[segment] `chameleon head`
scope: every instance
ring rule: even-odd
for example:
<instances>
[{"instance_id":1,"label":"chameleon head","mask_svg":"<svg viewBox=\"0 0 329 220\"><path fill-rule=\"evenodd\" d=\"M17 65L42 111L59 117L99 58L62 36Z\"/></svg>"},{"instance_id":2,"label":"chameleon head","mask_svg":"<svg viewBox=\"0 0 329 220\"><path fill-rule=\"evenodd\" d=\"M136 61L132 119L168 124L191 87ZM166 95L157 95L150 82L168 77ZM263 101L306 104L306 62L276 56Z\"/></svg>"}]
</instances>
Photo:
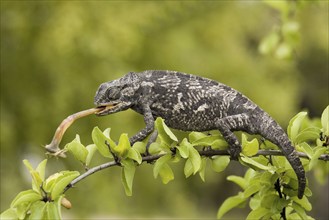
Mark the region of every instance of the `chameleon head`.
<instances>
[{"instance_id":1,"label":"chameleon head","mask_svg":"<svg viewBox=\"0 0 329 220\"><path fill-rule=\"evenodd\" d=\"M94 99L94 103L97 107L104 108L104 109L100 111L95 115L102 116L125 110L129 108L136 103L138 98L137 92L139 88L139 77L135 73L131 72L119 79L107 82L101 84L97 91Z\"/></svg>"}]
</instances>

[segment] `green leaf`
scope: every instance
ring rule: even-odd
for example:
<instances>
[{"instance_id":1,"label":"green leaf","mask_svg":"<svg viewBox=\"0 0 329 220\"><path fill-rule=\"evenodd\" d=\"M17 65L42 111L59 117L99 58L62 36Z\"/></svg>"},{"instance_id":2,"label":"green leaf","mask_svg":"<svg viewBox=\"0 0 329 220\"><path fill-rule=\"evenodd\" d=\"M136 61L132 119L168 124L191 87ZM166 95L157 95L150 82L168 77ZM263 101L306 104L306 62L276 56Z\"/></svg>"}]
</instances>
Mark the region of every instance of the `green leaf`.
<instances>
[{"instance_id":1,"label":"green leaf","mask_svg":"<svg viewBox=\"0 0 329 220\"><path fill-rule=\"evenodd\" d=\"M191 161L193 169L193 174L196 174L199 170L201 166L201 157L199 153L194 147L191 146L187 148L189 148L189 160Z\"/></svg>"},{"instance_id":2,"label":"green leaf","mask_svg":"<svg viewBox=\"0 0 329 220\"><path fill-rule=\"evenodd\" d=\"M38 164L37 168L36 169L36 170L39 174L40 177L43 182L45 178L45 172L47 161L47 159L44 160Z\"/></svg>"},{"instance_id":3,"label":"green leaf","mask_svg":"<svg viewBox=\"0 0 329 220\"><path fill-rule=\"evenodd\" d=\"M287 215L287 219L292 220L303 220L303 218L302 218L295 212ZM308 218L310 219L306 219L308 220L312 220L312 218Z\"/></svg>"},{"instance_id":4,"label":"green leaf","mask_svg":"<svg viewBox=\"0 0 329 220\"><path fill-rule=\"evenodd\" d=\"M172 170L168 164L166 164L168 163L164 164L161 168L159 172L159 174L163 183L163 184L167 184L169 182L174 179L174 175Z\"/></svg>"},{"instance_id":5,"label":"green leaf","mask_svg":"<svg viewBox=\"0 0 329 220\"><path fill-rule=\"evenodd\" d=\"M312 196L312 192L309 187L306 187L305 190L304 195L308 197L311 197Z\"/></svg>"},{"instance_id":6,"label":"green leaf","mask_svg":"<svg viewBox=\"0 0 329 220\"><path fill-rule=\"evenodd\" d=\"M288 206L290 202L290 199L281 198L277 196L277 198L274 205L273 207L272 205L272 210L274 210L273 208L276 207L274 208L278 211L276 212L281 212L283 209L284 208Z\"/></svg>"},{"instance_id":7,"label":"green leaf","mask_svg":"<svg viewBox=\"0 0 329 220\"><path fill-rule=\"evenodd\" d=\"M273 157L272 160L273 166L277 168L277 170L275 170L279 173L285 172L289 167L285 165L288 163L286 158L284 157Z\"/></svg>"},{"instance_id":8,"label":"green leaf","mask_svg":"<svg viewBox=\"0 0 329 220\"><path fill-rule=\"evenodd\" d=\"M324 135L329 136L329 105L328 105L323 112L321 116L321 120L322 130Z\"/></svg>"},{"instance_id":9,"label":"green leaf","mask_svg":"<svg viewBox=\"0 0 329 220\"><path fill-rule=\"evenodd\" d=\"M282 30L283 34L287 36L288 35L293 35L298 33L299 31L300 26L298 22L294 21L289 21L285 22L282 26Z\"/></svg>"},{"instance_id":10,"label":"green leaf","mask_svg":"<svg viewBox=\"0 0 329 220\"><path fill-rule=\"evenodd\" d=\"M174 179L174 175L171 168L170 167L167 163L171 160L172 156L169 154L167 154L158 159L154 165L153 172L154 178L157 178L158 175L160 175L161 179L164 184L166 184L170 181Z\"/></svg>"},{"instance_id":11,"label":"green leaf","mask_svg":"<svg viewBox=\"0 0 329 220\"><path fill-rule=\"evenodd\" d=\"M259 181L261 183L259 184L266 185L272 186L275 182L277 180L278 176L275 172L275 174L273 174L267 171L260 173L260 177Z\"/></svg>"},{"instance_id":12,"label":"green leaf","mask_svg":"<svg viewBox=\"0 0 329 220\"><path fill-rule=\"evenodd\" d=\"M26 215L27 216L31 203L30 203L26 202L28 203L23 203L19 205L16 207L15 207L18 218L19 219L25 219Z\"/></svg>"},{"instance_id":13,"label":"green leaf","mask_svg":"<svg viewBox=\"0 0 329 220\"><path fill-rule=\"evenodd\" d=\"M249 182L249 181L255 177L258 172L257 172L254 170L250 168L245 172L244 178L245 180Z\"/></svg>"},{"instance_id":14,"label":"green leaf","mask_svg":"<svg viewBox=\"0 0 329 220\"><path fill-rule=\"evenodd\" d=\"M32 166L28 160L23 160L23 162L26 167L29 171L31 175L32 179L32 189L40 193L40 186L42 185L43 181L43 180L40 175L36 170L34 170ZM42 161L41 163L43 163ZM41 166L43 166L42 164ZM40 168L41 170L41 167Z\"/></svg>"},{"instance_id":15,"label":"green leaf","mask_svg":"<svg viewBox=\"0 0 329 220\"><path fill-rule=\"evenodd\" d=\"M86 146L86 150L88 151L88 154L85 161L85 165L88 166L89 166L92 158L97 149L97 146L95 144L91 144Z\"/></svg>"},{"instance_id":16,"label":"green leaf","mask_svg":"<svg viewBox=\"0 0 329 220\"><path fill-rule=\"evenodd\" d=\"M132 147L134 149L141 154L145 153L146 151L146 143L142 142L135 142Z\"/></svg>"},{"instance_id":17,"label":"green leaf","mask_svg":"<svg viewBox=\"0 0 329 220\"><path fill-rule=\"evenodd\" d=\"M35 171L34 170L32 166L28 160L24 159L23 162L23 163L27 169L31 172L31 171Z\"/></svg>"},{"instance_id":18,"label":"green leaf","mask_svg":"<svg viewBox=\"0 0 329 220\"><path fill-rule=\"evenodd\" d=\"M104 143L108 142L112 147L112 145L115 146L117 145L109 138L104 135L98 127L94 127L94 128L92 132L92 139L101 155L108 158L113 158L112 154L111 154L110 150L106 144Z\"/></svg>"},{"instance_id":19,"label":"green leaf","mask_svg":"<svg viewBox=\"0 0 329 220\"><path fill-rule=\"evenodd\" d=\"M216 172L221 172L226 169L226 168L230 162L230 157L228 156L213 156L211 159L211 163L212 169Z\"/></svg>"},{"instance_id":20,"label":"green leaf","mask_svg":"<svg viewBox=\"0 0 329 220\"><path fill-rule=\"evenodd\" d=\"M247 157L245 157L242 153L242 155L239 159L240 162L242 162L242 164L246 164L248 166L254 168L252 169L261 170L267 170L271 172L274 172L272 167L269 167L257 162L251 158Z\"/></svg>"},{"instance_id":21,"label":"green leaf","mask_svg":"<svg viewBox=\"0 0 329 220\"><path fill-rule=\"evenodd\" d=\"M282 178L282 181L283 185L289 185L288 188L290 187L292 189L297 190L298 188L298 184L297 177L293 169L287 169L284 174Z\"/></svg>"},{"instance_id":22,"label":"green leaf","mask_svg":"<svg viewBox=\"0 0 329 220\"><path fill-rule=\"evenodd\" d=\"M294 142L292 143L296 143L296 138L298 134L302 123L307 114L307 112L300 112L290 120L287 131L289 138Z\"/></svg>"},{"instance_id":23,"label":"green leaf","mask_svg":"<svg viewBox=\"0 0 329 220\"><path fill-rule=\"evenodd\" d=\"M283 23L282 28L282 34L285 41L292 47L296 47L300 41L300 33L299 28L300 26L298 22L294 21L287 21Z\"/></svg>"},{"instance_id":24,"label":"green leaf","mask_svg":"<svg viewBox=\"0 0 329 220\"><path fill-rule=\"evenodd\" d=\"M172 142L178 142L178 140L177 138L167 126L162 118L158 117L155 122L155 126L158 131L158 134L160 138L162 141L163 142L167 144L167 146L170 146Z\"/></svg>"},{"instance_id":25,"label":"green leaf","mask_svg":"<svg viewBox=\"0 0 329 220\"><path fill-rule=\"evenodd\" d=\"M42 199L42 196L34 190L30 189L30 190L23 191L21 192L15 197L10 206L12 208L16 207L21 204L24 203L32 203L34 202Z\"/></svg>"},{"instance_id":26,"label":"green leaf","mask_svg":"<svg viewBox=\"0 0 329 220\"><path fill-rule=\"evenodd\" d=\"M208 158L204 157L201 159L201 166L199 171L199 175L202 181L205 182L205 173L207 161L207 159Z\"/></svg>"},{"instance_id":27,"label":"green leaf","mask_svg":"<svg viewBox=\"0 0 329 220\"><path fill-rule=\"evenodd\" d=\"M128 136L126 133L124 133L120 135L119 142L117 146L116 146L112 149L115 154L120 158L126 158L128 153L131 148L131 147Z\"/></svg>"},{"instance_id":28,"label":"green leaf","mask_svg":"<svg viewBox=\"0 0 329 220\"><path fill-rule=\"evenodd\" d=\"M43 183L43 181L40 176L39 172L35 171L31 171L30 173L32 177L32 189L40 193L41 191L40 192L40 187Z\"/></svg>"},{"instance_id":29,"label":"green leaf","mask_svg":"<svg viewBox=\"0 0 329 220\"><path fill-rule=\"evenodd\" d=\"M267 140L263 141L262 140L261 147L259 148L270 150L278 150L279 148L278 146Z\"/></svg>"},{"instance_id":30,"label":"green leaf","mask_svg":"<svg viewBox=\"0 0 329 220\"><path fill-rule=\"evenodd\" d=\"M317 147L315 148L314 149L314 153L310 160L309 167L310 170L314 168L317 164L319 160L319 156L324 153L325 153L327 149L325 148L327 147Z\"/></svg>"},{"instance_id":31,"label":"green leaf","mask_svg":"<svg viewBox=\"0 0 329 220\"><path fill-rule=\"evenodd\" d=\"M269 194L267 194L262 197L261 206L271 210L272 206L274 206L275 201L278 197L275 195Z\"/></svg>"},{"instance_id":32,"label":"green leaf","mask_svg":"<svg viewBox=\"0 0 329 220\"><path fill-rule=\"evenodd\" d=\"M298 134L295 139L296 143L300 143L308 141L315 141L318 137L319 139L320 133L320 129L316 127L309 127L303 130L299 133Z\"/></svg>"},{"instance_id":33,"label":"green leaf","mask_svg":"<svg viewBox=\"0 0 329 220\"><path fill-rule=\"evenodd\" d=\"M53 186L51 192L51 198L52 200L56 200L63 192L63 191L68 184L74 179L78 176L80 175L78 171L61 171L55 180L55 181L53 184Z\"/></svg>"},{"instance_id":34,"label":"green leaf","mask_svg":"<svg viewBox=\"0 0 329 220\"><path fill-rule=\"evenodd\" d=\"M201 132L193 132L195 131L189 133L189 141L192 143L197 141L203 138L207 137L207 135Z\"/></svg>"},{"instance_id":35,"label":"green leaf","mask_svg":"<svg viewBox=\"0 0 329 220\"><path fill-rule=\"evenodd\" d=\"M61 174L60 173L56 173L54 174L53 174L50 176L45 180L43 185L44 189L46 192L50 192L54 186L54 184L56 180L60 175L61 177Z\"/></svg>"},{"instance_id":36,"label":"green leaf","mask_svg":"<svg viewBox=\"0 0 329 220\"><path fill-rule=\"evenodd\" d=\"M251 211L248 215L246 219L248 220L261 219L263 219L261 218L270 212L270 210L262 207L260 207L256 209Z\"/></svg>"},{"instance_id":37,"label":"green leaf","mask_svg":"<svg viewBox=\"0 0 329 220\"><path fill-rule=\"evenodd\" d=\"M310 158L312 157L314 153L313 154L313 150L309 144L305 142L302 143L298 145L302 148L302 151L306 153L309 158Z\"/></svg>"},{"instance_id":38,"label":"green leaf","mask_svg":"<svg viewBox=\"0 0 329 220\"><path fill-rule=\"evenodd\" d=\"M47 206L45 202L41 201L37 201L35 202L31 205L30 209L31 215L30 213L29 219L33 220L44 219L46 214L46 206Z\"/></svg>"},{"instance_id":39,"label":"green leaf","mask_svg":"<svg viewBox=\"0 0 329 220\"><path fill-rule=\"evenodd\" d=\"M214 149L223 148L227 148L228 144L227 143L223 138L221 135L207 135L203 137L196 140L192 142L191 143L195 146L210 146Z\"/></svg>"},{"instance_id":40,"label":"green leaf","mask_svg":"<svg viewBox=\"0 0 329 220\"><path fill-rule=\"evenodd\" d=\"M149 148L149 153L152 155L159 154L162 150L161 145L159 143L155 142L151 144Z\"/></svg>"},{"instance_id":41,"label":"green leaf","mask_svg":"<svg viewBox=\"0 0 329 220\"><path fill-rule=\"evenodd\" d=\"M293 197L297 197L298 192L296 191L298 190L287 188L289 187L284 187L282 191L286 196Z\"/></svg>"},{"instance_id":42,"label":"green leaf","mask_svg":"<svg viewBox=\"0 0 329 220\"><path fill-rule=\"evenodd\" d=\"M268 209L273 213L277 213L281 212L282 209L288 205L290 201L288 200L283 199L285 198L280 198L278 195L272 194L267 193L265 196L263 196L261 203L261 207L267 208Z\"/></svg>"},{"instance_id":43,"label":"green leaf","mask_svg":"<svg viewBox=\"0 0 329 220\"><path fill-rule=\"evenodd\" d=\"M84 164L86 163L86 159L88 154L88 151L83 144L81 144L79 135L76 135L76 138L71 142L67 144L64 148L65 149L71 152L77 160Z\"/></svg>"},{"instance_id":44,"label":"green leaf","mask_svg":"<svg viewBox=\"0 0 329 220\"><path fill-rule=\"evenodd\" d=\"M126 159L121 161L122 167L123 165L121 176L122 182L127 196L132 196L132 191L133 181L135 173L136 167L133 161L134 160Z\"/></svg>"},{"instance_id":45,"label":"green leaf","mask_svg":"<svg viewBox=\"0 0 329 220\"><path fill-rule=\"evenodd\" d=\"M302 196L304 197L301 199L296 198L298 197L292 197L291 199L296 203L301 206L301 207L307 211L311 211L312 209L312 204L311 204L306 196Z\"/></svg>"},{"instance_id":46,"label":"green leaf","mask_svg":"<svg viewBox=\"0 0 329 220\"><path fill-rule=\"evenodd\" d=\"M256 194L252 197L251 197L249 202L249 206L251 210L255 210L259 208L261 203L261 197L259 193L257 194Z\"/></svg>"},{"instance_id":47,"label":"green leaf","mask_svg":"<svg viewBox=\"0 0 329 220\"><path fill-rule=\"evenodd\" d=\"M110 140L111 140L110 134L111 130L111 128L107 128L102 132L105 137ZM113 144L115 145L114 141Z\"/></svg>"},{"instance_id":48,"label":"green leaf","mask_svg":"<svg viewBox=\"0 0 329 220\"><path fill-rule=\"evenodd\" d=\"M248 184L248 183L245 178L243 178L239 176L231 175L232 176L228 176L226 179L235 183L238 185L244 190L247 188Z\"/></svg>"},{"instance_id":49,"label":"green leaf","mask_svg":"<svg viewBox=\"0 0 329 220\"><path fill-rule=\"evenodd\" d=\"M275 57L278 59L287 59L291 58L293 50L292 46L289 44L285 42L281 42L283 43L280 43L276 49L275 53Z\"/></svg>"},{"instance_id":50,"label":"green leaf","mask_svg":"<svg viewBox=\"0 0 329 220\"><path fill-rule=\"evenodd\" d=\"M57 205L57 202L47 202L45 207L46 209L46 219L51 220L58 219L62 219L60 210L60 206Z\"/></svg>"},{"instance_id":51,"label":"green leaf","mask_svg":"<svg viewBox=\"0 0 329 220\"><path fill-rule=\"evenodd\" d=\"M172 155L172 160L169 162L176 163L181 162L179 161L183 158L178 154L173 154L175 155ZM173 153L171 152L168 154L172 154Z\"/></svg>"},{"instance_id":52,"label":"green leaf","mask_svg":"<svg viewBox=\"0 0 329 220\"><path fill-rule=\"evenodd\" d=\"M260 191L260 185L258 184L251 184L247 186L244 192L243 192L245 197L247 198L251 196L257 192Z\"/></svg>"},{"instance_id":53,"label":"green leaf","mask_svg":"<svg viewBox=\"0 0 329 220\"><path fill-rule=\"evenodd\" d=\"M167 162L171 160L172 156L169 154L167 154L163 156L158 159L155 163L153 168L153 172L154 178L158 178L157 177L163 165L167 163Z\"/></svg>"},{"instance_id":54,"label":"green leaf","mask_svg":"<svg viewBox=\"0 0 329 220\"><path fill-rule=\"evenodd\" d=\"M186 159L187 157L188 159L189 153L189 147L193 147L188 141L186 138L184 138L179 145L178 147L177 145L177 148L181 157Z\"/></svg>"},{"instance_id":55,"label":"green leaf","mask_svg":"<svg viewBox=\"0 0 329 220\"><path fill-rule=\"evenodd\" d=\"M223 139L218 139L212 143L211 147L212 149L225 150L228 148L228 143Z\"/></svg>"},{"instance_id":56,"label":"green leaf","mask_svg":"<svg viewBox=\"0 0 329 220\"><path fill-rule=\"evenodd\" d=\"M177 147L181 156L184 158L188 158L185 164L184 171L185 176L188 177L193 173L194 174L195 174L200 170L201 166L201 157L199 153L193 146L193 145L188 142L186 138L184 138L179 147Z\"/></svg>"},{"instance_id":57,"label":"green leaf","mask_svg":"<svg viewBox=\"0 0 329 220\"><path fill-rule=\"evenodd\" d=\"M190 159L187 159L185 163L184 170L184 174L186 178L187 178L193 174L193 167L192 163Z\"/></svg>"},{"instance_id":58,"label":"green leaf","mask_svg":"<svg viewBox=\"0 0 329 220\"><path fill-rule=\"evenodd\" d=\"M272 53L277 46L280 40L280 37L278 33L274 31L272 31L269 35L262 39L262 40L258 48L259 52L262 54L268 54Z\"/></svg>"},{"instance_id":59,"label":"green leaf","mask_svg":"<svg viewBox=\"0 0 329 220\"><path fill-rule=\"evenodd\" d=\"M248 141L246 135L242 133L242 153L247 156L253 156L257 154L259 149L259 144L257 139L255 137L252 141Z\"/></svg>"},{"instance_id":60,"label":"green leaf","mask_svg":"<svg viewBox=\"0 0 329 220\"><path fill-rule=\"evenodd\" d=\"M227 198L222 204L219 209L217 214L217 218L220 219L222 218L224 214L225 214L229 211L235 207L239 206L241 204L246 201L246 197L245 199L243 193L239 193L238 195Z\"/></svg>"},{"instance_id":61,"label":"green leaf","mask_svg":"<svg viewBox=\"0 0 329 220\"><path fill-rule=\"evenodd\" d=\"M258 185L260 184L260 180L262 175L262 172L256 171L255 170L256 174L250 179L249 178L248 185ZM251 169L253 168L248 168Z\"/></svg>"},{"instance_id":62,"label":"green leaf","mask_svg":"<svg viewBox=\"0 0 329 220\"><path fill-rule=\"evenodd\" d=\"M17 220L18 218L16 211L12 208L10 208L4 211L0 214L0 219L13 220Z\"/></svg>"},{"instance_id":63,"label":"green leaf","mask_svg":"<svg viewBox=\"0 0 329 220\"><path fill-rule=\"evenodd\" d=\"M62 200L64 197L64 195L62 195L59 197L53 202L55 206L56 205L57 206L58 216L59 218L57 219L62 219L61 210L62 204Z\"/></svg>"},{"instance_id":64,"label":"green leaf","mask_svg":"<svg viewBox=\"0 0 329 220\"><path fill-rule=\"evenodd\" d=\"M136 149L132 148L130 148L128 152L127 158L133 159L134 160L139 164L143 163L142 162L142 158L140 154Z\"/></svg>"},{"instance_id":65,"label":"green leaf","mask_svg":"<svg viewBox=\"0 0 329 220\"><path fill-rule=\"evenodd\" d=\"M301 218L302 219L309 219L304 209L298 204L294 202L292 203L292 207Z\"/></svg>"}]
</instances>

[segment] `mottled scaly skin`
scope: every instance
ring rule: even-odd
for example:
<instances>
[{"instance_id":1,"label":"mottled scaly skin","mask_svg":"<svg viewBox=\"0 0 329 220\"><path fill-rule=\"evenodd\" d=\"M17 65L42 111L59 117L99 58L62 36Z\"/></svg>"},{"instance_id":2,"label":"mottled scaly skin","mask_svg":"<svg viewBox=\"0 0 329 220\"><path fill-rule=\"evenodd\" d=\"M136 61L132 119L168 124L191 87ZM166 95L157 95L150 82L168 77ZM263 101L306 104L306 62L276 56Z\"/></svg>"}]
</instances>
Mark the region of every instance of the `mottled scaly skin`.
<instances>
[{"instance_id":1,"label":"mottled scaly skin","mask_svg":"<svg viewBox=\"0 0 329 220\"><path fill-rule=\"evenodd\" d=\"M130 108L143 115L147 126L130 139L131 143L142 140L148 136L154 129L154 119L161 116L169 127L185 131L206 131L218 129L229 144L229 151L232 159L237 159L241 150L241 146L233 131L244 131L251 134L258 134L280 147L280 148L296 173L299 182L298 197L302 199L306 184L305 173L300 160L296 154L293 146L283 129L263 110L241 93L228 86L209 79L174 71L149 70L144 72L136 73L131 72L119 79L101 84L95 96L95 105L99 106L110 105L114 106L112 109L99 113L99 115L106 115L125 110Z\"/></svg>"}]
</instances>

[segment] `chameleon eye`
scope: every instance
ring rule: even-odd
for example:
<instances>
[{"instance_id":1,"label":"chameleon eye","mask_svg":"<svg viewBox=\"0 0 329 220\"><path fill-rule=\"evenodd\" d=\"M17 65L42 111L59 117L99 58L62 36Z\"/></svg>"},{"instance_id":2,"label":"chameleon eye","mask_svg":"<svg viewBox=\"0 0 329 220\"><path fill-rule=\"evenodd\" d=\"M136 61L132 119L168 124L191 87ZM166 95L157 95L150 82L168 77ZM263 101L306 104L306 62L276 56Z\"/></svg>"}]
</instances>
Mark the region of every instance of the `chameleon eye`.
<instances>
[{"instance_id":1,"label":"chameleon eye","mask_svg":"<svg viewBox=\"0 0 329 220\"><path fill-rule=\"evenodd\" d=\"M110 99L114 100L119 98L120 96L120 91L116 88L111 88L106 91L106 96Z\"/></svg>"}]
</instances>

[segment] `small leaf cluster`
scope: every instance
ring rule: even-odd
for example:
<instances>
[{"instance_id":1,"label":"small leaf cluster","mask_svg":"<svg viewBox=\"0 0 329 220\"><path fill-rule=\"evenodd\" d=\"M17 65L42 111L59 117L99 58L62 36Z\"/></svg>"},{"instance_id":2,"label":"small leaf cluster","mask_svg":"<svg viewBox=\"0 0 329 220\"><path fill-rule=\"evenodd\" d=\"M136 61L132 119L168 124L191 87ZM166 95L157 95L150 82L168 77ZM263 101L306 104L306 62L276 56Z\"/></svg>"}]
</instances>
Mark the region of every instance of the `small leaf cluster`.
<instances>
[{"instance_id":1,"label":"small leaf cluster","mask_svg":"<svg viewBox=\"0 0 329 220\"><path fill-rule=\"evenodd\" d=\"M329 153L329 113L329 106L327 106L323 112L320 119L310 120L307 116L307 112L299 112L296 116L292 118L288 126L288 135L293 144L298 151L306 154L309 160L303 160L304 167L307 171L314 170L314 174L319 183L324 183L326 179L329 172L329 163L322 160L319 160L319 156L325 154Z\"/></svg>"},{"instance_id":2,"label":"small leaf cluster","mask_svg":"<svg viewBox=\"0 0 329 220\"><path fill-rule=\"evenodd\" d=\"M79 176L79 172L75 171L63 171L54 174L45 179L45 172L47 161L45 158L35 169L31 166L28 160L22 161L30 173L32 178L32 189L26 190L19 193L13 200L10 206L10 208L1 213L1 219L61 219L61 205L63 205L67 208L70 208L71 204L68 200L64 198L63 192L67 185L74 179Z\"/></svg>"},{"instance_id":3,"label":"small leaf cluster","mask_svg":"<svg viewBox=\"0 0 329 220\"><path fill-rule=\"evenodd\" d=\"M266 55L272 55L278 59L288 59L292 58L295 49L300 41L300 24L296 21L295 16L296 10L303 6L303 0L290 1L286 0L278 1L267 0L263 0L266 4L280 13L280 24L275 25L272 30L268 35L264 37L259 46L259 52Z\"/></svg>"},{"instance_id":4,"label":"small leaf cluster","mask_svg":"<svg viewBox=\"0 0 329 220\"><path fill-rule=\"evenodd\" d=\"M95 152L98 151L104 158L113 159L119 163L122 167L122 172L121 179L127 196L132 196L132 185L136 167L134 163L141 164L142 160L141 154L145 152L145 146L140 141L133 146L130 145L129 139L126 133L121 134L118 143L111 139L110 134L110 128L106 129L102 132L98 127L95 127L92 132L92 139L94 143L89 145L85 146L81 143L79 135L76 135L75 139L64 147L64 152L68 152L72 153L75 158L84 165L87 170L93 157Z\"/></svg>"},{"instance_id":5,"label":"small leaf cluster","mask_svg":"<svg viewBox=\"0 0 329 220\"><path fill-rule=\"evenodd\" d=\"M94 142L96 147L102 156L109 158L114 158L122 167L121 178L125 191L126 195L131 196L132 194L132 188L133 180L136 168L135 163L140 164L142 163L142 159L141 154L145 152L145 146L141 146L140 142L131 147L129 140L128 135L124 133L120 137L117 145L110 137L110 129L106 129L103 133L98 127L95 127L92 132L92 138Z\"/></svg>"},{"instance_id":6,"label":"small leaf cluster","mask_svg":"<svg viewBox=\"0 0 329 220\"><path fill-rule=\"evenodd\" d=\"M240 163L250 167L243 177L231 175L226 178L238 185L242 190L237 195L227 198L220 207L216 216L220 219L231 209L249 204L251 211L246 219L280 219L284 216L284 219L314 219L305 213L312 210L312 206L308 199L312 194L311 190L307 187L303 198L298 200L297 193L298 184L297 177L285 157L269 157L261 156L253 158L247 157L246 153L253 151L256 152L257 144L255 140L243 144L244 136L242 139L242 146L246 147L254 145L250 149L242 151ZM323 184L329 172L329 163L319 159L320 155L329 153L328 147L326 143L329 133L329 105L323 112L320 120L310 120L307 116L307 112L300 112L290 120L288 128L288 135L297 150L306 154L308 159L302 159L304 168L307 172L314 170L318 181ZM260 148L266 148L267 141L261 144ZM247 155L253 157L253 153Z\"/></svg>"},{"instance_id":7,"label":"small leaf cluster","mask_svg":"<svg viewBox=\"0 0 329 220\"><path fill-rule=\"evenodd\" d=\"M167 127L162 118L157 118L155 122L155 127L158 131L159 137L158 141L150 145L150 154L162 154L164 155L155 162L153 170L154 177L156 178L160 176L163 183L165 184L174 179L174 175L169 163L176 163L183 159L185 164L183 172L187 178L198 173L201 179L205 182L205 173L207 158L201 156L198 150L199 148L212 147L211 149L227 149L227 144L220 134L209 135L199 132L192 132L179 143L177 138L171 130ZM226 168L230 161L229 156L214 156L210 158L212 169L217 172L221 172Z\"/></svg>"}]
</instances>

